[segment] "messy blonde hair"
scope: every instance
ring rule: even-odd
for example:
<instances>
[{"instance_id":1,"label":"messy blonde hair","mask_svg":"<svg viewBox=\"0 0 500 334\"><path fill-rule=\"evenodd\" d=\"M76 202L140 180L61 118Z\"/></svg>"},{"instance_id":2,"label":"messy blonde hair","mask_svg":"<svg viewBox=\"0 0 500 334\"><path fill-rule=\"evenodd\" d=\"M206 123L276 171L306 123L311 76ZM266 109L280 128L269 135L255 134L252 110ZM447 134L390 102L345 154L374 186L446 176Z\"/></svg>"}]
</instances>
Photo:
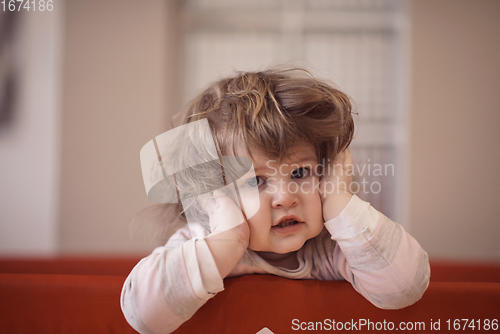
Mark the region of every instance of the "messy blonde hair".
<instances>
[{"instance_id":1,"label":"messy blonde hair","mask_svg":"<svg viewBox=\"0 0 500 334\"><path fill-rule=\"evenodd\" d=\"M314 147L319 164L327 163L349 146L354 134L353 112L350 100L347 95L323 81L316 78L306 70L296 68L283 70L269 70L257 72L240 72L236 76L223 79L212 84L190 102L182 115L184 124L207 118L219 155L236 155L234 144L238 138L245 144L249 155L254 149L272 159L283 160L296 144L304 142ZM162 219L170 214L170 220L164 226L167 237L180 226L178 221L187 221L181 205L163 204L160 211Z\"/></svg>"},{"instance_id":2,"label":"messy blonde hair","mask_svg":"<svg viewBox=\"0 0 500 334\"><path fill-rule=\"evenodd\" d=\"M258 150L267 157L282 160L294 145L301 141L310 144L315 148L319 163L330 160L349 146L354 134L354 126L351 103L347 95L313 76L304 69L290 69L286 70L269 70L258 72L242 72L233 77L223 79L212 84L189 104L185 116L186 123L204 118L208 119L213 136L220 153L236 155L232 144L236 138L241 138L251 155L250 147Z\"/></svg>"}]
</instances>

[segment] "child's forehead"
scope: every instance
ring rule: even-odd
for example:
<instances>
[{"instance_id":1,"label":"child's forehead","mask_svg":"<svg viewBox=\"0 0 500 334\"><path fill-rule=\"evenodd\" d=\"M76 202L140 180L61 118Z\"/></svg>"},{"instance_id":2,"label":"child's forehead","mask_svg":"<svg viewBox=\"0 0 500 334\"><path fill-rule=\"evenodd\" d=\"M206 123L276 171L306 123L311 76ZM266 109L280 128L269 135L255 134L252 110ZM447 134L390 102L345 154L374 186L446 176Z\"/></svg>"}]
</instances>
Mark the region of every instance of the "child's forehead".
<instances>
[{"instance_id":1,"label":"child's forehead","mask_svg":"<svg viewBox=\"0 0 500 334\"><path fill-rule=\"evenodd\" d=\"M301 142L296 144L288 151L283 159L278 159L267 154L264 151L250 145L248 146L236 145L236 154L250 158L255 166L264 165L268 165L271 163L279 165L282 164L316 163L318 159L316 153L315 149L310 143Z\"/></svg>"}]
</instances>

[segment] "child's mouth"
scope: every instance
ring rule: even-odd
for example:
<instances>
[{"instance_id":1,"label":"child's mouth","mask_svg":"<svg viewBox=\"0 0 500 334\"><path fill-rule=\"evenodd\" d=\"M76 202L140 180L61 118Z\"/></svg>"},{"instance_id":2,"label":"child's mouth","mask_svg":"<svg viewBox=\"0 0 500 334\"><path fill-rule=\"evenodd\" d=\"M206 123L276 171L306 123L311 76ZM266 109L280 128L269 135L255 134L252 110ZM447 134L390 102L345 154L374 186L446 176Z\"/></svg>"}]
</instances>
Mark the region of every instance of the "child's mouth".
<instances>
[{"instance_id":1,"label":"child's mouth","mask_svg":"<svg viewBox=\"0 0 500 334\"><path fill-rule=\"evenodd\" d=\"M294 218L289 218L283 219L277 224L272 227L273 230L280 233L289 233L294 232L300 229L304 224L303 222L299 221L293 217Z\"/></svg>"},{"instance_id":2,"label":"child's mouth","mask_svg":"<svg viewBox=\"0 0 500 334\"><path fill-rule=\"evenodd\" d=\"M287 220L289 221L282 222L275 226L276 227L286 227L286 226L298 224L299 222L295 220Z\"/></svg>"}]
</instances>

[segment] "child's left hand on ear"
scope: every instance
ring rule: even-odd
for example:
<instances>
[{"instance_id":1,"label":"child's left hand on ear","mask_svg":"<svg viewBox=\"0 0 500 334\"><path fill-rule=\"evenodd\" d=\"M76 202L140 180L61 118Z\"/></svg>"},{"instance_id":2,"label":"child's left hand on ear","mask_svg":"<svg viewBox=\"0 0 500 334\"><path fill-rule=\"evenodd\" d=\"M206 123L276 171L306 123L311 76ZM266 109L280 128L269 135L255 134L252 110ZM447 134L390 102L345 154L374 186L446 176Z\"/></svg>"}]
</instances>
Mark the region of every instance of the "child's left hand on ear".
<instances>
[{"instance_id":1,"label":"child's left hand on ear","mask_svg":"<svg viewBox=\"0 0 500 334\"><path fill-rule=\"evenodd\" d=\"M349 149L348 148L337 155L331 164L326 166L320 184L320 194L323 210L323 217L325 221L331 220L339 215L351 199L352 195L349 189L352 181L353 169L353 159Z\"/></svg>"}]
</instances>

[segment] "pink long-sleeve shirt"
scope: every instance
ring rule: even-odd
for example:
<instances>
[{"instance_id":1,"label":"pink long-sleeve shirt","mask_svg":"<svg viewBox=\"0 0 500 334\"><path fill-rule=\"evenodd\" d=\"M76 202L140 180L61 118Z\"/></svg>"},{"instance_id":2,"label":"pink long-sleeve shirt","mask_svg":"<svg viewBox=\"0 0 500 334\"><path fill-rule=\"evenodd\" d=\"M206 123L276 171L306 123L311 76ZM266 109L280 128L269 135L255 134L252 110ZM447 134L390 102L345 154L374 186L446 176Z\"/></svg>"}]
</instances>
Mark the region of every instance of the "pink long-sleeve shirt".
<instances>
[{"instance_id":1,"label":"pink long-sleeve shirt","mask_svg":"<svg viewBox=\"0 0 500 334\"><path fill-rule=\"evenodd\" d=\"M430 275L430 269L427 254L420 246L399 224L395 223L354 195L339 216L325 223L325 227L319 235L307 241L297 253L298 268L292 270L271 265L249 248L228 277L250 274L271 274L293 279L344 280L351 283L355 289L377 307L388 309L396 309L408 306L419 300L428 286ZM191 317L206 301L224 289L223 282L209 248L204 239L208 233L203 227L191 224L176 232L163 247L156 248L148 257L141 260L131 272L124 284L121 299L121 306L128 323L140 333L170 333Z\"/></svg>"}]
</instances>

